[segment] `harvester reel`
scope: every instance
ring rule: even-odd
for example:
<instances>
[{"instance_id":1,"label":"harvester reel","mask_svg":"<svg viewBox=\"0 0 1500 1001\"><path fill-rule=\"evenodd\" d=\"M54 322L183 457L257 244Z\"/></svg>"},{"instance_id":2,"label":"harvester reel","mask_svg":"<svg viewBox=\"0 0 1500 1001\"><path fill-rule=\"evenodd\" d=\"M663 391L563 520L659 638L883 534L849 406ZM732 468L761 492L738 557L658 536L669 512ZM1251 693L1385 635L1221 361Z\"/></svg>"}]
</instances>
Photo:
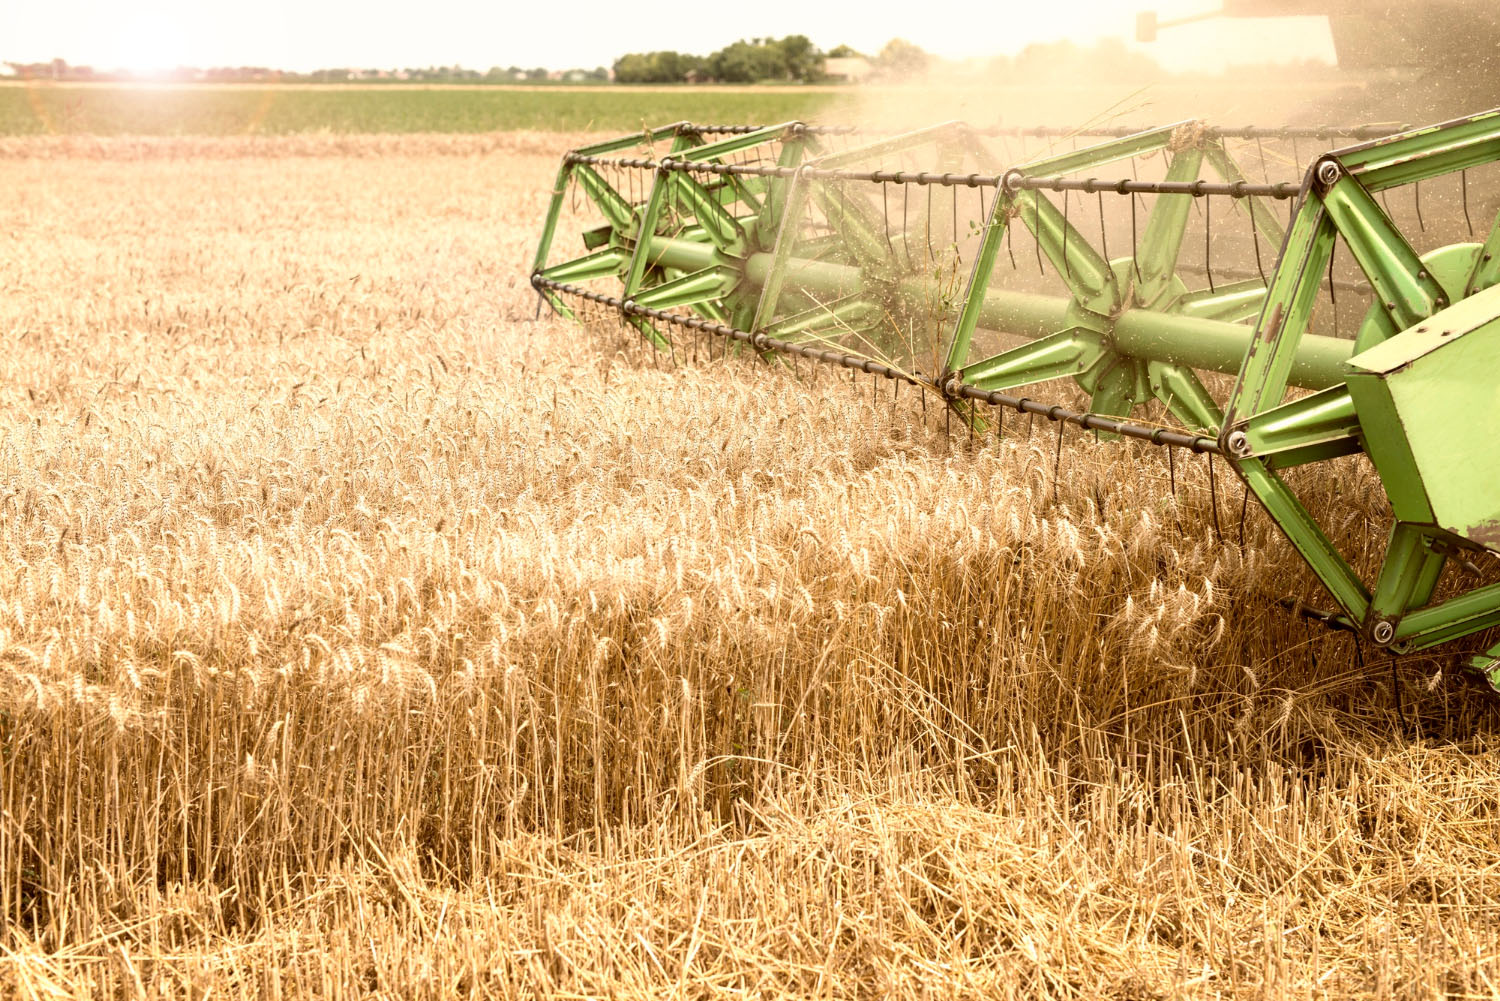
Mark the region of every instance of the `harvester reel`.
<instances>
[{"instance_id":1,"label":"harvester reel","mask_svg":"<svg viewBox=\"0 0 1500 1001\"><path fill-rule=\"evenodd\" d=\"M1214 130L1195 122L1144 130L1034 130L1049 141L1087 137L1107 140L1001 169L977 131L955 122L842 149L833 148L848 131L788 123L763 129L678 125L569 153L563 164L531 280L561 313L578 300L610 308L661 350L674 351L674 338L710 334L772 358L801 357L908 382L936 392L976 429L985 425L985 404L1077 424L1100 433L1224 456L1316 573L1339 609L1319 617L1395 652L1428 648L1500 625L1500 582L1485 583L1479 554L1500 552L1499 411L1494 389L1500 357L1500 218L1484 238L1417 251L1385 200L1390 190L1413 188L1418 228L1424 230L1420 186L1442 176L1458 179L1470 228L1470 170L1500 166L1500 111L1396 135L1366 129L1330 133L1372 141L1317 156L1300 182L1248 181L1227 143L1253 144L1268 175L1264 140L1298 140L1314 130ZM1379 571L1364 581L1282 477L1284 469L1366 453L1391 502L1396 520ZM576 185L603 221L586 232L583 257L553 263L549 254L566 196ZM1359 271L1355 291L1373 301L1351 330L1340 325L1334 254L1340 242ZM1069 379L1089 397L1085 409L1011 394ZM1215 246L1226 224L1246 231L1237 265ZM1105 208L1128 198L1129 254L1109 253L1125 239ZM1499 645L1472 657L1469 667L1500 683ZM1493 169L1476 192L1477 204L1495 205L1500 187ZM1211 372L1237 376L1232 393L1210 392ZM1097 176L1126 162L1133 176L1113 181ZM629 177L646 177L650 195L638 197ZM1152 422L1159 407L1181 428ZM651 157L617 156L645 144ZM1333 321L1317 311L1326 292Z\"/></svg>"}]
</instances>

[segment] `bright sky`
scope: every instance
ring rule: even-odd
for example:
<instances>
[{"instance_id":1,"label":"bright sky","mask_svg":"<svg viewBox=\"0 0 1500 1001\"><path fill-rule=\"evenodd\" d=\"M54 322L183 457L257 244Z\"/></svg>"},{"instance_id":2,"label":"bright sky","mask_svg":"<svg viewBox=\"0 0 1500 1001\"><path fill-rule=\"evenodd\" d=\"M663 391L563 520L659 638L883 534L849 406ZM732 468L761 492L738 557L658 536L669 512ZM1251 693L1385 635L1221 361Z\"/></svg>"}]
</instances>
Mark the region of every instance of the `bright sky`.
<instances>
[{"instance_id":1,"label":"bright sky","mask_svg":"<svg viewBox=\"0 0 1500 1001\"><path fill-rule=\"evenodd\" d=\"M668 49L705 54L744 36L807 35L824 50L843 43L869 53L899 35L940 56L958 59L1015 53L1029 43L1070 37L1082 45L1113 35L1133 42L1135 13L1153 7L1163 19L1215 9L1219 0L1075 0L1049 3L995 2L915 13L912 3L880 0L836 6L803 0L684 0L646 5L608 0L573 0L550 3L478 3L465 0L253 0L237 3L215 0L8 0L0 5L0 60L35 62L57 58L102 69L145 70L178 66L260 65L296 71L343 66L387 68L458 64L481 71L493 65L559 68L607 65L623 52ZM1165 31L1158 42L1143 48L1169 69L1215 69L1227 63L1334 58L1328 28L1321 18L1217 20Z\"/></svg>"}]
</instances>

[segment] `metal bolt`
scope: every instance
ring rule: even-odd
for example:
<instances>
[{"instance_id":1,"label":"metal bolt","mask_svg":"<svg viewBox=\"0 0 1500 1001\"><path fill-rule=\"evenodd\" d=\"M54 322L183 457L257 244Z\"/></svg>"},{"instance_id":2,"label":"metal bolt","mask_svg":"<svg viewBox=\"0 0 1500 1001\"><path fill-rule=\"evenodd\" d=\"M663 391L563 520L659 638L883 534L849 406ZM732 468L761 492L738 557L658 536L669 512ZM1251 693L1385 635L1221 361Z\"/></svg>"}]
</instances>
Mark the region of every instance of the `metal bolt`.
<instances>
[{"instance_id":1,"label":"metal bolt","mask_svg":"<svg viewBox=\"0 0 1500 1001\"><path fill-rule=\"evenodd\" d=\"M1324 186L1331 186L1337 181L1341 174L1341 169L1338 163L1332 160L1325 160L1319 166L1317 172L1318 179Z\"/></svg>"},{"instance_id":2,"label":"metal bolt","mask_svg":"<svg viewBox=\"0 0 1500 1001\"><path fill-rule=\"evenodd\" d=\"M1251 449L1247 435L1242 431L1234 431L1227 438L1227 449L1234 455L1243 457L1250 455Z\"/></svg>"},{"instance_id":3,"label":"metal bolt","mask_svg":"<svg viewBox=\"0 0 1500 1001\"><path fill-rule=\"evenodd\" d=\"M1381 620L1375 623L1371 631L1371 638L1377 645L1386 646L1394 639L1396 630L1394 624L1389 620Z\"/></svg>"}]
</instances>

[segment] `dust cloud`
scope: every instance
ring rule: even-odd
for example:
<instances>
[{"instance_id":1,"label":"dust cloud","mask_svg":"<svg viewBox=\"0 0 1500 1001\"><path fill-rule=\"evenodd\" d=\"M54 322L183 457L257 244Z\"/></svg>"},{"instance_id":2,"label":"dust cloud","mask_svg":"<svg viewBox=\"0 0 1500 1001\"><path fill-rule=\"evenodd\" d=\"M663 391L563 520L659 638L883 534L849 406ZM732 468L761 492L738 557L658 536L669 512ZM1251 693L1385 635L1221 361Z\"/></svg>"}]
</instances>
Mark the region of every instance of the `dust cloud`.
<instances>
[{"instance_id":1,"label":"dust cloud","mask_svg":"<svg viewBox=\"0 0 1500 1001\"><path fill-rule=\"evenodd\" d=\"M1340 65L1313 62L1226 66L1218 73L1169 73L1150 55L1150 47L1130 47L1117 38L1083 44L1068 40L1031 45L1014 55L957 64L936 63L923 77L870 86L838 116L875 131L891 132L947 120L962 120L974 126L1149 126L1196 118L1221 127L1420 125L1448 120L1500 106L1500 14L1490 0L1431 0L1397 5L1374 4L1328 18ZM1238 19L1234 24L1255 25L1255 19Z\"/></svg>"}]
</instances>

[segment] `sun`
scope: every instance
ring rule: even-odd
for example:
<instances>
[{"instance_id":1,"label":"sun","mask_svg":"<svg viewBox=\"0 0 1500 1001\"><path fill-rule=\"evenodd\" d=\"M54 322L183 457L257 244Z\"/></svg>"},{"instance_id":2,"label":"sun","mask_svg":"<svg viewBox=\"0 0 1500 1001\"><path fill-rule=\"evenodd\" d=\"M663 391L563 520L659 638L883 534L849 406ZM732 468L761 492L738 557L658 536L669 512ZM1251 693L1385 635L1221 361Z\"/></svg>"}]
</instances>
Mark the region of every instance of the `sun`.
<instances>
[{"instance_id":1,"label":"sun","mask_svg":"<svg viewBox=\"0 0 1500 1001\"><path fill-rule=\"evenodd\" d=\"M112 67L138 75L147 76L158 74L193 63L190 40L182 24L174 19L157 15L143 15L134 18L122 28L114 44Z\"/></svg>"}]
</instances>

